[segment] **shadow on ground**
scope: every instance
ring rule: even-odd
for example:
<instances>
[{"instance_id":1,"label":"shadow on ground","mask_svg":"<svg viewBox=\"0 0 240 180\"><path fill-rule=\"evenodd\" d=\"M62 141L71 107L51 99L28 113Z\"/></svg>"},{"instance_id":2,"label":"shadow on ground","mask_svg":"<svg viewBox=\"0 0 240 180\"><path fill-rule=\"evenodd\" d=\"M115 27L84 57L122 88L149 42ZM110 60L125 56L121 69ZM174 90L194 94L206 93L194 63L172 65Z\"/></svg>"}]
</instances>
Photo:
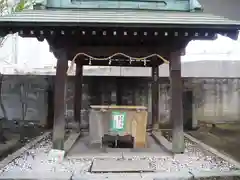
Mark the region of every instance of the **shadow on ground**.
<instances>
[{"instance_id":1,"label":"shadow on ground","mask_svg":"<svg viewBox=\"0 0 240 180\"><path fill-rule=\"evenodd\" d=\"M239 151L240 147L240 140L239 142L240 136L240 124L220 124L222 125L217 125L210 127L211 126L201 125L201 127L196 131L189 131L188 134L189 134L208 145L226 154L227 154L237 161L239 161L240 163L240 155Z\"/></svg>"}]
</instances>

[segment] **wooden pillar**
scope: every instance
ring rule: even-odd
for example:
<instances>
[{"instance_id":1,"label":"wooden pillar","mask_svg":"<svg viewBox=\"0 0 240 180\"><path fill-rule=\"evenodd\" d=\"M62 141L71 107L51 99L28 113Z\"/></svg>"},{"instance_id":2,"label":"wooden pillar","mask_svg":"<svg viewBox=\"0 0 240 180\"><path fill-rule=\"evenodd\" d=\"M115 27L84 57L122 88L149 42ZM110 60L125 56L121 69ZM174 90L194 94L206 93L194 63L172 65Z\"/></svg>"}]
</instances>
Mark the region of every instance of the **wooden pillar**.
<instances>
[{"instance_id":1,"label":"wooden pillar","mask_svg":"<svg viewBox=\"0 0 240 180\"><path fill-rule=\"evenodd\" d=\"M53 136L53 149L57 149L62 150L64 149L64 145L65 127L66 122L65 121L65 90L67 79L67 74L68 62L65 49L63 49L55 51L55 55L57 59L56 75L55 82L55 86L54 91L55 89L54 98L54 117Z\"/></svg>"},{"instance_id":2,"label":"wooden pillar","mask_svg":"<svg viewBox=\"0 0 240 180\"><path fill-rule=\"evenodd\" d=\"M81 117L82 101L82 92L83 76L83 67L81 63L82 62L78 60L77 62L76 60L76 73L74 79L75 77L75 82L74 99L74 119L79 125L78 131L79 130L80 132L81 121Z\"/></svg>"},{"instance_id":3,"label":"wooden pillar","mask_svg":"<svg viewBox=\"0 0 240 180\"><path fill-rule=\"evenodd\" d=\"M158 121L159 119L158 123L159 129L160 127L161 122L160 124L161 116L161 112L163 107L161 107L162 105L162 82L159 81L158 84L159 91L158 96L159 97L158 102L158 110L159 108L158 112L159 110L158 117Z\"/></svg>"},{"instance_id":4,"label":"wooden pillar","mask_svg":"<svg viewBox=\"0 0 240 180\"><path fill-rule=\"evenodd\" d=\"M157 129L159 128L158 126L159 110L159 88L158 84L159 76L159 67L160 66L156 65L152 67L152 84L151 88L152 92L152 123L153 129Z\"/></svg>"},{"instance_id":5,"label":"wooden pillar","mask_svg":"<svg viewBox=\"0 0 240 180\"><path fill-rule=\"evenodd\" d=\"M48 129L52 129L53 127L54 121L53 123L54 119L54 88L53 79L54 79L53 77L49 77L48 81L49 80L48 84L49 82L49 85L47 89L47 100L48 108L47 123L47 127Z\"/></svg>"},{"instance_id":6,"label":"wooden pillar","mask_svg":"<svg viewBox=\"0 0 240 180\"><path fill-rule=\"evenodd\" d=\"M182 89L181 68L181 53L182 52L179 51L175 52L171 52L170 57L170 67L169 71L170 75L171 95L171 100L170 117L172 124L172 149L173 153L183 153L185 144L184 143L183 122L183 112L182 93Z\"/></svg>"},{"instance_id":7,"label":"wooden pillar","mask_svg":"<svg viewBox=\"0 0 240 180\"><path fill-rule=\"evenodd\" d=\"M154 124L152 122L152 93L151 91L152 87L151 89L152 85L152 82L148 82L148 125L152 126L150 125Z\"/></svg>"}]
</instances>

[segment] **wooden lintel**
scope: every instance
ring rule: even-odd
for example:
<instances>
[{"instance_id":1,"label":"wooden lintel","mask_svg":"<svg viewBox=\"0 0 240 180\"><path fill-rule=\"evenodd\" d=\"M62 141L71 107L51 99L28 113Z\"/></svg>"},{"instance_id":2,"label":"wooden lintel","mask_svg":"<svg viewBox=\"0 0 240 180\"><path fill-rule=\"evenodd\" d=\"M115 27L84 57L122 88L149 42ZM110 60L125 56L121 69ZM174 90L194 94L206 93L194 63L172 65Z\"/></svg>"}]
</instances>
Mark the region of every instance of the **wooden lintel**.
<instances>
[{"instance_id":1,"label":"wooden lintel","mask_svg":"<svg viewBox=\"0 0 240 180\"><path fill-rule=\"evenodd\" d=\"M166 48L166 47L147 46L81 46L71 52L73 58L76 54L81 53L85 53L91 56L96 57L108 57L113 55L117 53L123 53L129 56L134 57L145 57L152 54L158 54L164 57L166 54L164 53Z\"/></svg>"},{"instance_id":2,"label":"wooden lintel","mask_svg":"<svg viewBox=\"0 0 240 180\"><path fill-rule=\"evenodd\" d=\"M175 38L182 37L186 37L192 39L202 39L200 40L206 39L211 40L209 39L214 39L215 34L219 34L235 39L237 38L238 33L236 29L219 29L215 30L211 28L201 28L203 29L195 28L180 28L175 29L171 28L150 28L142 27L141 29L132 27L127 28L120 27L116 29L116 27L105 27L103 30L103 27L85 27L80 28L71 26L62 28L57 27L53 28L41 27L35 28L31 25L32 26L14 27L8 27L3 28L2 32L2 36L13 33L18 32L20 36L25 37L36 37L40 39L48 38L55 35L63 37L77 39L81 41L75 41L81 44L88 44L93 42L89 41L86 41L86 39L114 39L123 38L140 39L138 40L146 39L152 41L158 39ZM132 43L131 41L127 41L126 44ZM123 35L125 31L128 35Z\"/></svg>"},{"instance_id":3,"label":"wooden lintel","mask_svg":"<svg viewBox=\"0 0 240 180\"><path fill-rule=\"evenodd\" d=\"M65 127L65 90L67 78L66 74L68 66L68 62L66 57L66 53L64 49L62 49L54 52L55 55L58 60L57 61L56 76L55 80L54 107L54 117L53 136L53 148L63 150L64 148Z\"/></svg>"},{"instance_id":4,"label":"wooden lintel","mask_svg":"<svg viewBox=\"0 0 240 180\"><path fill-rule=\"evenodd\" d=\"M81 116L82 100L82 89L83 73L83 67L81 63L79 62L81 61L76 61L76 66L75 83L75 90L74 94L75 92L74 101L74 117L75 121L79 123L79 128L81 124Z\"/></svg>"},{"instance_id":5,"label":"wooden lintel","mask_svg":"<svg viewBox=\"0 0 240 180\"><path fill-rule=\"evenodd\" d=\"M171 89L170 87L171 95L171 102L170 115L170 119L173 125L172 130L173 135L171 136L173 137L172 144L172 149L173 153L183 153L184 151L185 144L184 143L183 122L183 113L182 92L182 88L181 67L181 51L176 51L178 52L171 52L170 55L170 70L169 68L170 76L170 81Z\"/></svg>"},{"instance_id":6,"label":"wooden lintel","mask_svg":"<svg viewBox=\"0 0 240 180\"><path fill-rule=\"evenodd\" d=\"M145 62L141 61L137 62L121 61L110 61L106 60L102 61L96 60L97 61L85 60L81 62L83 63L83 65L101 66L116 66L133 67L152 67L152 62ZM158 65L159 65L163 64L163 61L159 61Z\"/></svg>"}]
</instances>

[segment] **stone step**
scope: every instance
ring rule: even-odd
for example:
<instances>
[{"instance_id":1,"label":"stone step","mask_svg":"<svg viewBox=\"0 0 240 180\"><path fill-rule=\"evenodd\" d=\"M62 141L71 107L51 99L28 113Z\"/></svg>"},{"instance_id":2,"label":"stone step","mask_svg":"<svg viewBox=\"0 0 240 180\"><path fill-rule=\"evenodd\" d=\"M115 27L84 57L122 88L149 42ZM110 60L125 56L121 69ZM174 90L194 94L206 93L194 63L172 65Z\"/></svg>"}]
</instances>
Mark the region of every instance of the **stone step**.
<instances>
[{"instance_id":1,"label":"stone step","mask_svg":"<svg viewBox=\"0 0 240 180\"><path fill-rule=\"evenodd\" d=\"M148 160L126 160L108 159L103 160L101 159L97 159L93 161L93 166L92 164L91 172L97 173L112 172L152 172L153 170L152 166L151 168Z\"/></svg>"}]
</instances>

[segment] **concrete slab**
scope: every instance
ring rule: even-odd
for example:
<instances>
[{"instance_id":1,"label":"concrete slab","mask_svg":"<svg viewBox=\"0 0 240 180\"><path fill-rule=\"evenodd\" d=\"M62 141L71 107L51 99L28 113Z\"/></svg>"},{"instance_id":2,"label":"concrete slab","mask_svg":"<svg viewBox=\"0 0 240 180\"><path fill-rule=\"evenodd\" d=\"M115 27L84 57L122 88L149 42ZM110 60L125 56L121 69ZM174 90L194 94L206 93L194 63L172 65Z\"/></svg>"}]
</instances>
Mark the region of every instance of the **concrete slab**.
<instances>
[{"instance_id":1,"label":"concrete slab","mask_svg":"<svg viewBox=\"0 0 240 180\"><path fill-rule=\"evenodd\" d=\"M163 145L170 153L172 150L172 143L167 140L162 134L161 131L153 131L152 134L153 138L160 144Z\"/></svg>"},{"instance_id":2,"label":"concrete slab","mask_svg":"<svg viewBox=\"0 0 240 180\"><path fill-rule=\"evenodd\" d=\"M77 159L75 160L80 159L122 159L123 157L121 152L110 152L108 153L85 153L81 154L67 155L67 157L65 158L70 159L75 159L73 160Z\"/></svg>"},{"instance_id":3,"label":"concrete slab","mask_svg":"<svg viewBox=\"0 0 240 180\"><path fill-rule=\"evenodd\" d=\"M153 154L162 153L168 153L168 152L163 146L156 142L152 136L147 136L147 138L148 146L145 148L137 148L127 149L123 148L119 149L103 148L98 148L90 147L89 144L89 138L88 134L84 135L85 134L81 134L82 137L78 139L71 149L70 150L68 154L69 157L74 156L86 156L90 155L92 156L101 153L117 153L132 152L136 154L144 152L145 153L155 153Z\"/></svg>"},{"instance_id":4,"label":"concrete slab","mask_svg":"<svg viewBox=\"0 0 240 180\"><path fill-rule=\"evenodd\" d=\"M127 159L135 159L135 157L142 158L148 158L154 157L159 158L167 156L170 156L171 154L169 151L165 150L163 146L159 145L151 136L148 136L148 140L149 146L146 148L139 148L127 149L123 148L119 149L115 148L101 148L103 149L97 148L89 148L87 142L88 142L88 138L87 136L83 136L77 140L73 147L69 152L67 156L68 159L84 159L82 158L91 159L105 158L107 159L112 158L116 159L123 158L123 157Z\"/></svg>"},{"instance_id":5,"label":"concrete slab","mask_svg":"<svg viewBox=\"0 0 240 180\"><path fill-rule=\"evenodd\" d=\"M115 152L115 153L120 152L120 153L127 152L131 152L131 149L125 148L104 148L104 150L106 153L110 153Z\"/></svg>"},{"instance_id":6,"label":"concrete slab","mask_svg":"<svg viewBox=\"0 0 240 180\"><path fill-rule=\"evenodd\" d=\"M99 173L104 172L149 172L153 171L152 167L150 167L150 164L148 160L119 160L109 159L107 160L97 159L93 161L93 166L92 164L91 172Z\"/></svg>"},{"instance_id":7,"label":"concrete slab","mask_svg":"<svg viewBox=\"0 0 240 180\"><path fill-rule=\"evenodd\" d=\"M64 150L67 154L69 151L73 146L75 142L76 142L80 135L80 133L75 132L71 132L70 136L68 138L64 143Z\"/></svg>"},{"instance_id":8,"label":"concrete slab","mask_svg":"<svg viewBox=\"0 0 240 180\"><path fill-rule=\"evenodd\" d=\"M17 172L11 173L13 172L5 173L0 175L0 180L4 180L8 179L15 180L70 180L72 176L72 173L68 172L43 172L39 171L41 172Z\"/></svg>"},{"instance_id":9,"label":"concrete slab","mask_svg":"<svg viewBox=\"0 0 240 180\"><path fill-rule=\"evenodd\" d=\"M132 159L136 158L141 159L150 158L154 158L152 157L157 158L172 157L172 155L166 152L157 152L159 153L155 152L123 152L123 158L126 159Z\"/></svg>"},{"instance_id":10,"label":"concrete slab","mask_svg":"<svg viewBox=\"0 0 240 180\"><path fill-rule=\"evenodd\" d=\"M102 149L98 148L93 148L89 147L89 138L88 134L81 133L81 137L74 143L73 147L69 150L68 155L69 156L81 155L90 154L97 154L105 152Z\"/></svg>"},{"instance_id":11,"label":"concrete slab","mask_svg":"<svg viewBox=\"0 0 240 180\"><path fill-rule=\"evenodd\" d=\"M90 173L88 174L77 174L73 175L72 180L107 180L105 179L112 180L125 180L129 179L134 180L140 180L141 178L141 174L139 173L96 173L98 174L94 173Z\"/></svg>"},{"instance_id":12,"label":"concrete slab","mask_svg":"<svg viewBox=\"0 0 240 180\"><path fill-rule=\"evenodd\" d=\"M181 171L179 172L168 172L156 173L152 172L144 173L110 173L92 174L81 174L75 175L71 178L74 180L106 180L104 179L113 180L124 180L128 179L135 180L186 180L193 179L193 176L187 171Z\"/></svg>"},{"instance_id":13,"label":"concrete slab","mask_svg":"<svg viewBox=\"0 0 240 180\"><path fill-rule=\"evenodd\" d=\"M182 171L178 172L169 172L153 173L141 173L142 180L186 180L193 179L193 175L191 174L187 171Z\"/></svg>"}]
</instances>

